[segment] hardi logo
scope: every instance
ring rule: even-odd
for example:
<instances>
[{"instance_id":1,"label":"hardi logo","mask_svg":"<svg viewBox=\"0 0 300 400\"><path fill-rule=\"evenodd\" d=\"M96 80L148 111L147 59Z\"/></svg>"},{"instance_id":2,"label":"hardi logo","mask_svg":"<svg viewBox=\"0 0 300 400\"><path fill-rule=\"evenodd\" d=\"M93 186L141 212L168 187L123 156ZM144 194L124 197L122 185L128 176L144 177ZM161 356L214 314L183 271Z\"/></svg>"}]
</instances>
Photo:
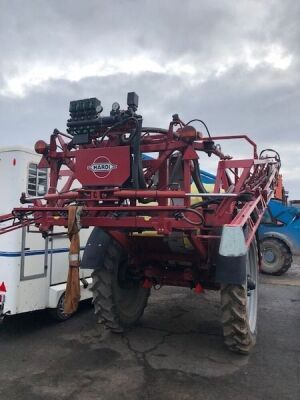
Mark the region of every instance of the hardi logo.
<instances>
[{"instance_id":1,"label":"hardi logo","mask_svg":"<svg viewBox=\"0 0 300 400\"><path fill-rule=\"evenodd\" d=\"M110 174L112 170L117 169L117 164L112 164L110 160L106 157L105 156L101 156L96 158L92 164L87 167L87 169L94 173L94 175L98 177L99 178L105 178Z\"/></svg>"}]
</instances>

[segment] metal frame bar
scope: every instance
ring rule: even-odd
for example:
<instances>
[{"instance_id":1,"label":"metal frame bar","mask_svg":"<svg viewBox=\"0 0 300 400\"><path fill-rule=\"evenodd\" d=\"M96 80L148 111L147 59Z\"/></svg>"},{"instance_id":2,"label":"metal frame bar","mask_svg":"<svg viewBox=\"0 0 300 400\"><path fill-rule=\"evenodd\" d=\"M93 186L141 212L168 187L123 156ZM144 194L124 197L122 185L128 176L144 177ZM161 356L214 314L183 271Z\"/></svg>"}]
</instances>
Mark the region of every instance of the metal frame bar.
<instances>
[{"instance_id":1,"label":"metal frame bar","mask_svg":"<svg viewBox=\"0 0 300 400\"><path fill-rule=\"evenodd\" d=\"M49 193L42 198L26 199L23 200L32 204L29 208L21 207L14 209L12 214L0 217L0 221L8 221L9 217L13 221L11 225L0 228L0 234L29 224L37 224L42 232L51 232L53 226L67 226L67 206L74 201L83 206L81 218L81 226L100 226L115 236L117 230L123 229L127 232L150 230L166 235L177 230L185 232L189 237L196 250L204 257L206 253L203 232L211 227L221 227L225 225L238 226L250 225L250 231L247 244L252 240L277 177L279 167L276 160L270 158L258 159L256 144L245 135L206 138L201 140L188 140L180 136L180 130L173 132L173 126L171 122L169 131L157 133L142 138L140 151L159 154L156 159L144 161L144 179L152 178L158 171L159 175L157 190L146 189L140 190L101 187L80 189L69 191L76 176L76 150L70 150L62 137L58 133L51 135L48 155L43 156L39 166L50 167ZM220 158L213 193L191 193L191 162L198 158L196 151L213 154ZM222 154L213 144L213 140L244 139L253 147L253 158L241 160L234 160ZM179 190L168 190L168 160L176 150L183 155L183 184ZM83 146L87 151L98 146L101 154L101 147L116 146L115 136L101 142ZM191 208L191 200L193 198L208 198L209 205L203 208L200 202L196 210ZM62 191L57 194L57 187L60 176L66 176L67 180ZM154 201L158 204L145 206L138 202L142 198L148 201ZM229 183L227 172L234 170L235 183ZM172 199L184 199L183 205L172 204ZM243 200L241 196L245 191L253 196L247 200ZM126 198L130 202L130 206L122 204ZM268 176L266 172L269 168L273 168L272 173ZM229 184L233 186L230 192L222 192L229 189ZM62 165L67 166L68 170L61 170ZM206 232L206 238L214 238ZM14 221L18 216L19 222ZM254 219L253 213L257 214Z\"/></svg>"}]
</instances>

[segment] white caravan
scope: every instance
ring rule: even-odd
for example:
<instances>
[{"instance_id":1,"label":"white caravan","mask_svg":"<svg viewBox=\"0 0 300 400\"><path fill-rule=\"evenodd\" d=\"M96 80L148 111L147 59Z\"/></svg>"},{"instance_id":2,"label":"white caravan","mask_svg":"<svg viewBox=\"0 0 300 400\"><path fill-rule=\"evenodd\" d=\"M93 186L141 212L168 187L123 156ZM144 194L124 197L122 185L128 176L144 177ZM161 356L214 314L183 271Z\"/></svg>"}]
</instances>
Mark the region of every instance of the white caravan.
<instances>
[{"instance_id":1,"label":"white caravan","mask_svg":"<svg viewBox=\"0 0 300 400\"><path fill-rule=\"evenodd\" d=\"M69 241L67 237L56 230L57 235L44 239L34 226L13 231L0 236L0 319L7 315L12 315L42 309L50 309L52 314L59 319L65 320L68 316L63 313L64 296L68 270L68 251ZM13 207L18 206L21 192L25 192L27 196L38 196L46 193L48 180L46 169L38 169L37 167L40 157L34 152L21 147L0 148L0 185L1 189L0 204L0 214L10 213ZM81 270L81 301L91 297L90 287L91 283L91 270ZM85 245L90 230L81 230L81 244Z\"/></svg>"}]
</instances>

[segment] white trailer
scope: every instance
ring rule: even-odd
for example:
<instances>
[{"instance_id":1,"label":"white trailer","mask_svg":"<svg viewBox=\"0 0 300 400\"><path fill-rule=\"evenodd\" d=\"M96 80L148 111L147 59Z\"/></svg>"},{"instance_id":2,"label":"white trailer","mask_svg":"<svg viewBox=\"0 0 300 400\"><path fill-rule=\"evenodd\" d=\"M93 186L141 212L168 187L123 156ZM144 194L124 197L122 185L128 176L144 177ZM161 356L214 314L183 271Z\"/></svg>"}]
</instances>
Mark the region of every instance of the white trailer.
<instances>
[{"instance_id":1,"label":"white trailer","mask_svg":"<svg viewBox=\"0 0 300 400\"><path fill-rule=\"evenodd\" d=\"M0 236L0 319L7 315L12 315L42 309L50 309L53 315L60 319L65 319L69 317L63 313L63 305L68 269L68 251L69 241L66 236L54 231L57 235L44 239L36 229L31 227L25 227ZM0 148L0 185L1 189L0 202L0 214L10 213L13 207L18 206L21 192L25 192L29 196L38 196L46 193L48 181L47 170L37 168L40 156L29 150L19 146L15 147ZM91 298L90 286L92 281L90 270L80 270L81 300ZM85 244L89 234L89 230L81 230L81 245Z\"/></svg>"}]
</instances>

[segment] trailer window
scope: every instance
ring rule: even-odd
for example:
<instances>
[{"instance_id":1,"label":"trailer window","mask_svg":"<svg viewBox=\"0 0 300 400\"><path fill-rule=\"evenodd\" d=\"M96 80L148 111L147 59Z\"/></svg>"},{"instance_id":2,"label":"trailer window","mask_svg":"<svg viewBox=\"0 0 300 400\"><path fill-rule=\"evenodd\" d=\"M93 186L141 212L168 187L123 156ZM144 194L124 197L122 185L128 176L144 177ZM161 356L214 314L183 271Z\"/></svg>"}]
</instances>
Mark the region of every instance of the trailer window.
<instances>
[{"instance_id":1,"label":"trailer window","mask_svg":"<svg viewBox=\"0 0 300 400\"><path fill-rule=\"evenodd\" d=\"M41 196L47 193L47 169L43 168L39 168L38 169L37 164L31 163L29 165L28 173L27 190L27 194L30 196Z\"/></svg>"}]
</instances>

